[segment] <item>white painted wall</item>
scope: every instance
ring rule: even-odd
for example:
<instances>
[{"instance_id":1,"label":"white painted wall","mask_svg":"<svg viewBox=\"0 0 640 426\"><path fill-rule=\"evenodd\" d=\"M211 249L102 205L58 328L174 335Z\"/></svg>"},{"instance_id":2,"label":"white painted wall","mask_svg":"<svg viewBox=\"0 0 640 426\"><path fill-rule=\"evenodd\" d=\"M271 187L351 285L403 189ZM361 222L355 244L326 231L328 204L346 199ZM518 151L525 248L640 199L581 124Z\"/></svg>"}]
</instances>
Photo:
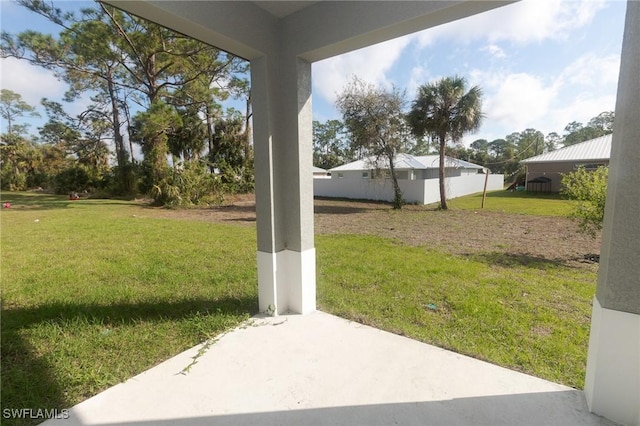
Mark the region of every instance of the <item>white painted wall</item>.
<instances>
[{"instance_id":1,"label":"white painted wall","mask_svg":"<svg viewBox=\"0 0 640 426\"><path fill-rule=\"evenodd\" d=\"M445 180L448 199L455 198L483 191L485 178L485 174L478 174L474 175L462 176L454 178L449 178ZM504 176L500 174L493 175L489 175L487 186L487 190L502 190L504 187ZM439 201L439 195L436 200Z\"/></svg>"},{"instance_id":2,"label":"white painted wall","mask_svg":"<svg viewBox=\"0 0 640 426\"><path fill-rule=\"evenodd\" d=\"M390 179L378 179L348 178L345 173L345 178L340 179L335 176L331 179L314 179L314 196L337 198L364 199L370 200L391 201L393 197L392 183ZM426 180L399 180L405 201L426 204L440 202L438 179L428 179ZM472 175L447 178L445 181L447 188L448 199L455 198L483 191L485 174ZM501 190L504 186L504 175L489 175L487 190Z\"/></svg>"},{"instance_id":3,"label":"white painted wall","mask_svg":"<svg viewBox=\"0 0 640 426\"><path fill-rule=\"evenodd\" d=\"M314 196L337 198L365 199L370 200L381 200L390 201L393 196L392 184L390 179L373 179L373 180L361 178L339 178L332 176L332 179L314 179ZM338 175L335 171L333 175Z\"/></svg>"}]
</instances>

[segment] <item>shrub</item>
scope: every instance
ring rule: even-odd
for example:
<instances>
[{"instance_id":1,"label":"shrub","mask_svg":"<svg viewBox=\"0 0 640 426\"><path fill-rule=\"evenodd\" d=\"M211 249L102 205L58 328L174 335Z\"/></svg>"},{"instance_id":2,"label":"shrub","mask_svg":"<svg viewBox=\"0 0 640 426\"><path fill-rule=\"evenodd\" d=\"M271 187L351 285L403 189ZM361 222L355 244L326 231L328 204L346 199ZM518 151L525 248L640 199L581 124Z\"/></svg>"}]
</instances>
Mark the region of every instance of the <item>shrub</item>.
<instances>
[{"instance_id":1,"label":"shrub","mask_svg":"<svg viewBox=\"0 0 640 426\"><path fill-rule=\"evenodd\" d=\"M65 194L74 191L78 191L78 192L92 189L93 183L91 177L87 171L83 166L75 166L63 170L55 175L53 179L54 192L57 194Z\"/></svg>"},{"instance_id":2,"label":"shrub","mask_svg":"<svg viewBox=\"0 0 640 426\"><path fill-rule=\"evenodd\" d=\"M194 162L186 164L183 168L173 169L168 177L161 180L158 184L153 186L151 193L155 203L161 205L172 207L209 204L219 204L223 201L222 185L218 177L212 174L207 171L205 165L199 162Z\"/></svg>"},{"instance_id":3,"label":"shrub","mask_svg":"<svg viewBox=\"0 0 640 426\"><path fill-rule=\"evenodd\" d=\"M254 172L252 165L235 168L232 167L223 161L221 163L219 175L225 192L231 194L240 194L253 192L255 187Z\"/></svg>"},{"instance_id":4,"label":"shrub","mask_svg":"<svg viewBox=\"0 0 640 426\"><path fill-rule=\"evenodd\" d=\"M581 167L577 171L566 174L562 180L563 188L561 193L570 198L578 201L572 216L578 220L582 231L594 237L597 231L601 230L603 222L607 188L608 172L608 167L600 167L593 171L589 171Z\"/></svg>"}]
</instances>

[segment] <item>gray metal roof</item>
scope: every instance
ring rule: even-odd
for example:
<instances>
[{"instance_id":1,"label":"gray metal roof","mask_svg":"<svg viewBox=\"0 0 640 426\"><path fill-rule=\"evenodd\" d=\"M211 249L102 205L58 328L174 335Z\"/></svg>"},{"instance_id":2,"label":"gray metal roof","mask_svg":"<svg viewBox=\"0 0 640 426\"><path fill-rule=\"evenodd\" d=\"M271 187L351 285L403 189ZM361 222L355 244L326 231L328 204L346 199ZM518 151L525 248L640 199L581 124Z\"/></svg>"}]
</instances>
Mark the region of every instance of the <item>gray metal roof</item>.
<instances>
[{"instance_id":1,"label":"gray metal roof","mask_svg":"<svg viewBox=\"0 0 640 426\"><path fill-rule=\"evenodd\" d=\"M602 160L610 160L612 134L604 136L583 142L522 160L521 162L526 164L531 163L566 162L578 162Z\"/></svg>"},{"instance_id":2,"label":"gray metal roof","mask_svg":"<svg viewBox=\"0 0 640 426\"><path fill-rule=\"evenodd\" d=\"M439 155L418 156L414 156L407 154L398 154L395 159L394 166L397 170L418 169L437 169L439 166ZM331 172L369 170L375 167L375 158L371 157L370 158L356 161L330 169ZM445 157L445 167L450 168L460 168L483 169L484 167L473 163L449 157ZM386 162L378 166L382 168L386 168Z\"/></svg>"}]
</instances>

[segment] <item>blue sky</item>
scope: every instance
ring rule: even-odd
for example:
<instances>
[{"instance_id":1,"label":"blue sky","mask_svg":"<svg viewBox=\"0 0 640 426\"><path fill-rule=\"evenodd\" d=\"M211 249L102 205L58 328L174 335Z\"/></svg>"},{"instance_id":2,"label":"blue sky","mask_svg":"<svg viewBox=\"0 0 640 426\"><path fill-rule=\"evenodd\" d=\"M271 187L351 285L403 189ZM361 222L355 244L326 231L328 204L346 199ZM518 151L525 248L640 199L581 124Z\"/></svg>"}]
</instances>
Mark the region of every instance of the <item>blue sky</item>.
<instances>
[{"instance_id":1,"label":"blue sky","mask_svg":"<svg viewBox=\"0 0 640 426\"><path fill-rule=\"evenodd\" d=\"M479 85L484 91L483 107L486 118L479 132L464 139L467 144L480 137L490 140L532 127L546 134L553 131L562 134L565 124L575 120L585 123L600 112L614 109L626 2L618 0L525 0L491 11L313 64L313 101L314 119L321 121L341 118L334 106L336 96L354 74L371 83L387 87L393 85L406 90L409 103L414 98L418 86L448 75L464 76L471 85ZM2 59L0 85L21 94L27 102L37 106L41 97L59 99L65 91L65 85L57 81L50 73L14 59ZM29 29L50 32L56 31L56 27L6 0L0 0L2 29L14 33ZM64 8L81 8L90 2L54 2ZM80 113L84 104L80 101L68 108L73 113Z\"/></svg>"}]
</instances>

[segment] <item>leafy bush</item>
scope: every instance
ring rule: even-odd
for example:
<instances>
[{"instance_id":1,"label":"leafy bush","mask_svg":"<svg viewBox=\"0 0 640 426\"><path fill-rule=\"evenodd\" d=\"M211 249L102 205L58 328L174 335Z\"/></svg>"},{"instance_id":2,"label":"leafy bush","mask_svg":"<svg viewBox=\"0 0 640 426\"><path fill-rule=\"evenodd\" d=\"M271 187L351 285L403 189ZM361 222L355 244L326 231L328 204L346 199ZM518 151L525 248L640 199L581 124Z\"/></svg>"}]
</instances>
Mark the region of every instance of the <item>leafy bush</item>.
<instances>
[{"instance_id":1,"label":"leafy bush","mask_svg":"<svg viewBox=\"0 0 640 426\"><path fill-rule=\"evenodd\" d=\"M0 189L4 190L13 191L21 191L27 189L27 178L25 174L19 173L15 173L10 164L5 162L0 169Z\"/></svg>"},{"instance_id":2,"label":"leafy bush","mask_svg":"<svg viewBox=\"0 0 640 426\"><path fill-rule=\"evenodd\" d=\"M225 193L234 194L239 194L253 192L255 187L254 171L252 165L235 168L223 161L220 168L220 174L219 174Z\"/></svg>"},{"instance_id":3,"label":"leafy bush","mask_svg":"<svg viewBox=\"0 0 640 426\"><path fill-rule=\"evenodd\" d=\"M602 229L607 189L608 171L608 167L600 167L593 171L589 171L581 167L577 171L566 174L562 180L563 188L561 193L570 198L578 201L572 216L578 220L582 231L594 237L597 231Z\"/></svg>"},{"instance_id":4,"label":"leafy bush","mask_svg":"<svg viewBox=\"0 0 640 426\"><path fill-rule=\"evenodd\" d=\"M53 189L56 194L66 194L72 191L79 191L77 192L93 189L95 183L86 168L80 165L68 168L55 175L53 179Z\"/></svg>"},{"instance_id":5,"label":"leafy bush","mask_svg":"<svg viewBox=\"0 0 640 426\"><path fill-rule=\"evenodd\" d=\"M151 193L155 203L161 205L172 207L209 204L220 204L223 198L222 185L218 177L208 172L204 164L197 162L192 162L183 167L172 170L168 177L161 180L158 184L153 186Z\"/></svg>"},{"instance_id":6,"label":"leafy bush","mask_svg":"<svg viewBox=\"0 0 640 426\"><path fill-rule=\"evenodd\" d=\"M139 173L140 167L131 163L127 163L123 166L113 166L103 177L103 185L105 189L105 194L121 196L135 194L137 189L137 183L136 178ZM147 187L147 192L150 190Z\"/></svg>"}]
</instances>

